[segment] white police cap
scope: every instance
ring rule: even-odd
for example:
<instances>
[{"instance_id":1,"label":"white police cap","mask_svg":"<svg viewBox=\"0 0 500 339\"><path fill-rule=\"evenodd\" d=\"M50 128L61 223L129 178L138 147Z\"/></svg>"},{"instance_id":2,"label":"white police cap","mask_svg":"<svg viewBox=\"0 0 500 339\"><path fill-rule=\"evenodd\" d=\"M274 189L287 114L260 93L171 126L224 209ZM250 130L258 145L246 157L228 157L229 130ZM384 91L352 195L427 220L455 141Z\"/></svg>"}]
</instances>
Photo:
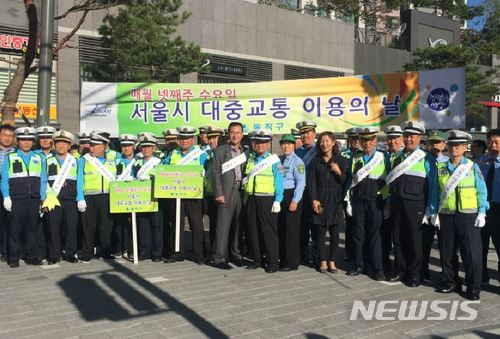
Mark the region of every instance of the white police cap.
<instances>
[{"instance_id":1,"label":"white police cap","mask_svg":"<svg viewBox=\"0 0 500 339\"><path fill-rule=\"evenodd\" d=\"M299 131L299 133L305 133L309 131L314 130L317 126L316 122L315 122L311 120L303 120L305 121L301 121L296 124L296 127Z\"/></svg>"},{"instance_id":2,"label":"white police cap","mask_svg":"<svg viewBox=\"0 0 500 339\"><path fill-rule=\"evenodd\" d=\"M224 129L214 126L207 126L206 125L205 132L208 138L209 137L222 136L224 133Z\"/></svg>"},{"instance_id":3,"label":"white police cap","mask_svg":"<svg viewBox=\"0 0 500 339\"><path fill-rule=\"evenodd\" d=\"M35 131L37 138L44 137L52 137L56 130L54 127L50 126L41 126L37 128L36 129Z\"/></svg>"},{"instance_id":4,"label":"white police cap","mask_svg":"<svg viewBox=\"0 0 500 339\"><path fill-rule=\"evenodd\" d=\"M387 137L398 137L403 135L403 131L401 127L397 125L388 125L384 130L385 133Z\"/></svg>"},{"instance_id":5,"label":"white police cap","mask_svg":"<svg viewBox=\"0 0 500 339\"><path fill-rule=\"evenodd\" d=\"M345 132L345 134L349 137L358 137L358 128L356 127L350 127L352 128L348 128Z\"/></svg>"},{"instance_id":6,"label":"white police cap","mask_svg":"<svg viewBox=\"0 0 500 339\"><path fill-rule=\"evenodd\" d=\"M463 131L457 130L452 130L447 132L448 136L447 137L447 143L456 144L460 144L467 143L472 141L472 137L470 134Z\"/></svg>"},{"instance_id":7,"label":"white police cap","mask_svg":"<svg viewBox=\"0 0 500 339\"><path fill-rule=\"evenodd\" d=\"M370 139L376 137L376 136L379 131L380 130L376 127L370 126L366 127L358 128L357 130L357 134L358 134L360 138L366 139Z\"/></svg>"},{"instance_id":8,"label":"white police cap","mask_svg":"<svg viewBox=\"0 0 500 339\"><path fill-rule=\"evenodd\" d=\"M29 139L34 140L36 131L34 128L30 127L20 127L15 130L15 134L17 139Z\"/></svg>"},{"instance_id":9,"label":"white police cap","mask_svg":"<svg viewBox=\"0 0 500 339\"><path fill-rule=\"evenodd\" d=\"M179 137L182 138L187 138L194 137L196 134L196 129L192 127L188 126L179 126L181 127L177 127L177 132L179 133Z\"/></svg>"},{"instance_id":10,"label":"white police cap","mask_svg":"<svg viewBox=\"0 0 500 339\"><path fill-rule=\"evenodd\" d=\"M408 134L421 135L425 134L425 129L423 125L421 123L417 122L409 121L405 121L401 126L403 130L403 134Z\"/></svg>"},{"instance_id":11,"label":"white police cap","mask_svg":"<svg viewBox=\"0 0 500 339\"><path fill-rule=\"evenodd\" d=\"M268 142L272 140L272 133L270 130L266 129L257 129L259 130L254 130L251 137L251 140L257 142L257 143L262 142Z\"/></svg>"},{"instance_id":12,"label":"white police cap","mask_svg":"<svg viewBox=\"0 0 500 339\"><path fill-rule=\"evenodd\" d=\"M96 145L108 143L110 142L109 137L109 133L105 132L103 132L93 131L91 134L90 143L94 145Z\"/></svg>"},{"instance_id":13,"label":"white police cap","mask_svg":"<svg viewBox=\"0 0 500 339\"><path fill-rule=\"evenodd\" d=\"M61 141L67 142L71 144L72 144L74 139L74 135L67 131L61 130L55 132L52 137L54 141L54 142Z\"/></svg>"},{"instance_id":14,"label":"white police cap","mask_svg":"<svg viewBox=\"0 0 500 339\"><path fill-rule=\"evenodd\" d=\"M137 144L138 139L134 134L123 134L119 136L121 146L127 146L134 145L136 142Z\"/></svg>"},{"instance_id":15,"label":"white police cap","mask_svg":"<svg viewBox=\"0 0 500 339\"><path fill-rule=\"evenodd\" d=\"M77 138L79 139L79 143L82 144L86 143L90 143L91 133L84 132L81 132L77 133Z\"/></svg>"},{"instance_id":16,"label":"white police cap","mask_svg":"<svg viewBox=\"0 0 500 339\"><path fill-rule=\"evenodd\" d=\"M156 137L151 135L152 134L145 134L145 133L141 135L138 140L139 144L139 147L146 146L156 146L158 142L157 138Z\"/></svg>"}]
</instances>

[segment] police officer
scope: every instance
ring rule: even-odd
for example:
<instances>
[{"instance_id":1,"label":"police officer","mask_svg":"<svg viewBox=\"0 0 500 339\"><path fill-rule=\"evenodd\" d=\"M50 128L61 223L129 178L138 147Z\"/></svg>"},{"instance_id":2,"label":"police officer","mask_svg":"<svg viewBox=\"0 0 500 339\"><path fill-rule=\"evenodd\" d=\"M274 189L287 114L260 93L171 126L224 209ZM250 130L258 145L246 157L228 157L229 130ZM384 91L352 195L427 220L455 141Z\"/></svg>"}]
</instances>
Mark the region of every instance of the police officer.
<instances>
[{"instance_id":1,"label":"police officer","mask_svg":"<svg viewBox=\"0 0 500 339\"><path fill-rule=\"evenodd\" d=\"M198 128L199 132L199 145L201 149L205 151L210 148L208 141L207 133L206 131L209 126L207 125L206 125Z\"/></svg>"},{"instance_id":2,"label":"police officer","mask_svg":"<svg viewBox=\"0 0 500 339\"><path fill-rule=\"evenodd\" d=\"M487 134L487 141L488 153L481 157L478 163L486 182L488 193L488 200L490 204L490 208L487 212L486 225L481 229L483 248L483 283L488 283L490 278L487 267L487 259L490 241L490 236L496 252L498 262L498 278L500 282L500 227L498 227L498 220L500 220L500 129L492 129Z\"/></svg>"},{"instance_id":3,"label":"police officer","mask_svg":"<svg viewBox=\"0 0 500 339\"><path fill-rule=\"evenodd\" d=\"M385 275L388 281L395 281L399 279L399 272L403 271L401 258L402 256L399 235L399 227L393 227L394 225L390 219L390 196L386 200L384 208L384 221L382 222L381 231L382 261ZM388 150L386 156L391 168L396 158L401 154L403 145L403 129L398 125L389 125L384 130L387 137ZM395 264L393 268L390 258L391 248L394 248L394 260Z\"/></svg>"},{"instance_id":4,"label":"police officer","mask_svg":"<svg viewBox=\"0 0 500 339\"><path fill-rule=\"evenodd\" d=\"M217 205L214 196L214 181L213 170L215 151L218 146L219 139L223 133L223 129L217 127L207 126L206 125L205 132L207 139L207 147L205 150L207 157L205 164L204 189L204 197L206 205L206 211L209 218L209 236L210 248L212 249L216 247L215 241L216 237L217 213Z\"/></svg>"},{"instance_id":5,"label":"police officer","mask_svg":"<svg viewBox=\"0 0 500 339\"><path fill-rule=\"evenodd\" d=\"M435 164L428 161L426 153L419 148L421 137L425 132L424 126L417 122L407 121L402 125L403 133L404 150L394 161L391 171L386 178L391 197L390 212L394 227L399 227L399 232L404 263L403 282L410 287L416 287L420 285L420 276L423 258L422 225L430 216L430 202L429 197L436 188L436 175Z\"/></svg>"},{"instance_id":6,"label":"police officer","mask_svg":"<svg viewBox=\"0 0 500 339\"><path fill-rule=\"evenodd\" d=\"M346 220L345 225L345 256L344 260L348 261L352 259L354 254L353 233L354 225L354 221L352 215L352 211L347 210L347 199L344 202L344 207ZM345 133L347 136L347 148L340 154L346 159L348 163L351 163L353 156L360 148L360 142L357 127L353 127L346 130ZM346 180L347 185L351 180ZM347 191L348 187L345 188L345 194ZM346 174L350 175L350 171Z\"/></svg>"},{"instance_id":7,"label":"police officer","mask_svg":"<svg viewBox=\"0 0 500 339\"><path fill-rule=\"evenodd\" d=\"M454 258L457 248L459 248L465 272L465 280L467 288L465 297L472 300L478 300L481 288L482 270L482 255L481 228L485 226L486 211L489 206L487 199L487 188L479 167L472 161L464 157L467 147L467 143L472 141L472 137L467 133L457 130L451 130L448 135L449 161L437 162L437 174L438 188L435 192L433 199L438 202L438 218L433 218L432 224L441 228L441 260L443 272L443 285L438 288L438 292L449 293L455 289L456 276L458 276L458 266L454 264Z\"/></svg>"},{"instance_id":8,"label":"police officer","mask_svg":"<svg viewBox=\"0 0 500 339\"><path fill-rule=\"evenodd\" d=\"M362 149L355 152L351 162L351 181L348 194L352 207L354 226L353 232L354 248L354 260L355 268L346 274L351 275L358 275L366 269L365 263L370 265L374 279L378 281L385 279L382 263L380 230L383 219L385 179L389 165L383 152L377 149L377 134L379 130L375 127L358 128L358 132Z\"/></svg>"},{"instance_id":9,"label":"police officer","mask_svg":"<svg viewBox=\"0 0 500 339\"><path fill-rule=\"evenodd\" d=\"M283 177L284 195L278 220L280 271L286 271L297 270L300 263L300 224L302 209L302 198L305 187L305 166L303 162L295 153L295 138L292 134L282 135L280 142L281 149L283 153L280 157L281 163L283 167Z\"/></svg>"},{"instance_id":10,"label":"police officer","mask_svg":"<svg viewBox=\"0 0 500 339\"><path fill-rule=\"evenodd\" d=\"M117 213L112 215L113 220L112 247L112 252L116 258L116 256L121 256L128 257L132 255L131 240L131 224L130 213ZM134 175L133 170L136 163L136 159L134 156L135 150L135 146L138 140L136 136L132 134L123 134L119 136L121 149L121 153L117 161L116 181L129 181L134 180Z\"/></svg>"},{"instance_id":11,"label":"police officer","mask_svg":"<svg viewBox=\"0 0 500 339\"><path fill-rule=\"evenodd\" d=\"M303 144L301 138L300 132L298 129L294 128L291 129L291 134L292 134L295 140L295 150L297 150L302 147Z\"/></svg>"},{"instance_id":12,"label":"police officer","mask_svg":"<svg viewBox=\"0 0 500 339\"><path fill-rule=\"evenodd\" d=\"M316 154L316 129L317 125L314 121L306 120L296 123L296 127L299 131L301 138L302 146L295 151L296 155L303 160L306 169L306 177L311 163ZM311 265L312 258L310 248L310 223L312 212L313 214L311 200L306 189L303 195L303 205L300 236L300 244L301 262L305 265Z\"/></svg>"},{"instance_id":13,"label":"police officer","mask_svg":"<svg viewBox=\"0 0 500 339\"><path fill-rule=\"evenodd\" d=\"M115 159L112 154L108 157L106 151L107 145L110 141L107 137L107 133L92 133L90 152L79 159L78 168L78 176L83 176L83 185L85 200L79 201L78 206L79 211L82 212L82 245L81 252L78 256L82 262L87 263L94 257L94 249L96 241L96 232L98 232L97 240L100 247L100 256L105 259L113 259L111 252L111 237L113 224L110 212L109 199L109 183L116 179L116 164Z\"/></svg>"},{"instance_id":14,"label":"police officer","mask_svg":"<svg viewBox=\"0 0 500 339\"><path fill-rule=\"evenodd\" d=\"M161 211L155 212L138 213L139 236L139 260L143 260L150 259L154 262L161 262L163 251L163 220ZM144 134L139 137L139 142L138 147L143 157L137 161L134 167L134 176L139 180L150 180L155 168L163 161L154 155L158 142L156 138L150 135Z\"/></svg>"},{"instance_id":15,"label":"police officer","mask_svg":"<svg viewBox=\"0 0 500 339\"><path fill-rule=\"evenodd\" d=\"M4 207L10 213L8 243L8 262L10 267L15 268L19 267L19 262L22 252L20 241L21 231L26 235L26 245L24 259L28 265L40 265L41 261L38 256L37 250L38 238L37 225L41 203L45 198L47 182L45 161L42 156L31 151L35 140L35 130L30 127L22 127L15 130L18 143L18 148L16 152L8 154L4 161L2 169L1 187Z\"/></svg>"},{"instance_id":16,"label":"police officer","mask_svg":"<svg viewBox=\"0 0 500 339\"><path fill-rule=\"evenodd\" d=\"M172 228L170 240L170 245L169 258L164 262L169 263L184 260L183 242L184 234L183 220L187 216L192 234L192 239L193 261L200 265L204 264L204 236L202 204L202 199L181 199L181 214L180 218L181 222L180 237L180 251L175 253L175 212L171 216L171 222ZM188 126L182 126L177 128L179 143L179 148L172 151L165 160L163 164L172 165L205 165L207 154L194 144L194 138L197 130Z\"/></svg>"},{"instance_id":17,"label":"police officer","mask_svg":"<svg viewBox=\"0 0 500 339\"><path fill-rule=\"evenodd\" d=\"M436 164L437 166L440 162L444 162L448 161L448 157L442 154L446 147L446 135L444 132L437 130L430 130L428 133L427 145L428 161ZM423 248L423 259L421 271L421 280L431 281L431 277L429 271L429 261L435 234L437 234L439 244L441 240L439 232L435 226L430 224L422 224Z\"/></svg>"},{"instance_id":18,"label":"police officer","mask_svg":"<svg viewBox=\"0 0 500 339\"><path fill-rule=\"evenodd\" d=\"M120 157L120 153L114 150L110 147L111 140L110 137L110 133L102 131L92 131L91 135L92 134L96 134L100 135L109 141L105 144L105 154L107 159L112 160L116 162L119 158Z\"/></svg>"},{"instance_id":19,"label":"police officer","mask_svg":"<svg viewBox=\"0 0 500 339\"><path fill-rule=\"evenodd\" d=\"M267 130L255 130L252 136L253 150L249 156L244 172L243 186L246 203L246 213L248 220L248 227L247 232L249 249L253 262L247 266L247 269L255 269L261 267L264 259L264 268L267 273L275 273L278 269L279 250L278 225L278 214L281 209L281 203L283 199L283 170L279 158L269 152L273 134Z\"/></svg>"},{"instance_id":20,"label":"police officer","mask_svg":"<svg viewBox=\"0 0 500 339\"><path fill-rule=\"evenodd\" d=\"M78 158L86 154L90 151L90 140L91 134L87 132L80 132L76 135L79 141L79 150L78 152L80 156L76 157Z\"/></svg>"},{"instance_id":21,"label":"police officer","mask_svg":"<svg viewBox=\"0 0 500 339\"><path fill-rule=\"evenodd\" d=\"M0 180L1 178L1 169L3 165L4 160L8 154L15 151L15 149L13 146L15 135L15 129L13 126L6 124L0 126ZM0 193L0 255L1 255L0 259L3 263L7 261L7 252L8 230L8 216L6 211L3 207L3 198Z\"/></svg>"},{"instance_id":22,"label":"police officer","mask_svg":"<svg viewBox=\"0 0 500 339\"><path fill-rule=\"evenodd\" d=\"M47 222L48 226L48 253L47 260L49 265L55 264L60 261L61 255L63 252L63 260L72 263L76 263L77 243L77 232L78 218L77 201L84 201L82 178L77 178L77 161L73 156L69 154L69 149L75 137L69 132L63 130L54 133L53 137L55 148L55 155L46 159L47 179L50 187L47 193L47 201L51 198L57 198L58 205L53 206L46 209ZM64 248L62 248L62 241L64 233Z\"/></svg>"}]
</instances>

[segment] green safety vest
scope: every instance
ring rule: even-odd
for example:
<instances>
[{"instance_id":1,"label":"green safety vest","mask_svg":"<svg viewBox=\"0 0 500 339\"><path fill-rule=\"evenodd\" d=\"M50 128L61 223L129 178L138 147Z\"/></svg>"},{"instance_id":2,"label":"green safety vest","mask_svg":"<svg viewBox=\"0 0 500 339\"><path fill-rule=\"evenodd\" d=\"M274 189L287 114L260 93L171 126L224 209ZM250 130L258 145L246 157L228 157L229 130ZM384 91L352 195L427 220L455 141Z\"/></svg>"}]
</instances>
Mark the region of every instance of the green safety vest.
<instances>
[{"instance_id":1,"label":"green safety vest","mask_svg":"<svg viewBox=\"0 0 500 339\"><path fill-rule=\"evenodd\" d=\"M55 156L46 159L47 175L47 180L50 182L55 180L61 169L59 162ZM67 177L66 180L77 180L77 159L75 159L75 161L69 172ZM54 168L57 168L57 172L52 174L50 170L51 166L57 166Z\"/></svg>"},{"instance_id":2,"label":"green safety vest","mask_svg":"<svg viewBox=\"0 0 500 339\"><path fill-rule=\"evenodd\" d=\"M249 180L244 186L244 190L247 194L252 195L274 195L275 193L274 179L273 166L271 165L256 175L249 179ZM255 154L251 153L247 162L244 173L247 177L255 165ZM272 156L269 152L267 157Z\"/></svg>"},{"instance_id":3,"label":"green safety vest","mask_svg":"<svg viewBox=\"0 0 500 339\"><path fill-rule=\"evenodd\" d=\"M376 180L384 180L387 175L387 170L385 164L385 156L384 154L381 162L371 170L366 178ZM354 154L351 168L351 172L354 176L354 171L359 162L363 167L366 165L363 159L363 152L361 151ZM384 198L389 194L387 185L383 185L385 186L377 193L382 194ZM374 160L372 158L370 161ZM375 151L378 152L380 151Z\"/></svg>"},{"instance_id":4,"label":"green safety vest","mask_svg":"<svg viewBox=\"0 0 500 339\"><path fill-rule=\"evenodd\" d=\"M170 165L174 165L178 163L182 158L182 153L180 149L176 149L172 151L172 154L170 158ZM199 157L197 157L185 165L200 165L200 161ZM193 150L199 146L194 146ZM185 153L188 154L190 153Z\"/></svg>"},{"instance_id":5,"label":"green safety vest","mask_svg":"<svg viewBox=\"0 0 500 339\"><path fill-rule=\"evenodd\" d=\"M440 213L447 214L454 214L457 210L462 213L478 213L478 201L477 194L478 194L475 183L475 178L474 167L472 167L465 177L459 182L453 193L444 201L440 207ZM447 183L451 175L450 174L447 166L449 162L442 162L437 163L438 175L438 185L441 193L445 188ZM466 162L472 162L468 158Z\"/></svg>"},{"instance_id":6,"label":"green safety vest","mask_svg":"<svg viewBox=\"0 0 500 339\"><path fill-rule=\"evenodd\" d=\"M9 191L11 199L40 198L40 178L42 170L42 163L43 159L41 155L34 153L30 158L28 166L27 166L17 152L8 154L9 162Z\"/></svg>"},{"instance_id":7,"label":"green safety vest","mask_svg":"<svg viewBox=\"0 0 500 339\"><path fill-rule=\"evenodd\" d=\"M94 195L106 193L109 193L109 181L105 180L96 168L89 162L84 158L84 195ZM116 175L117 170L115 160L113 159L108 159L107 155L106 153L104 165L111 173Z\"/></svg>"},{"instance_id":8,"label":"green safety vest","mask_svg":"<svg viewBox=\"0 0 500 339\"><path fill-rule=\"evenodd\" d=\"M213 183L213 161L214 161L213 157L209 157L211 158L207 158L205 165L206 165L205 171L204 182L204 193L207 195L212 196L214 192Z\"/></svg>"}]
</instances>

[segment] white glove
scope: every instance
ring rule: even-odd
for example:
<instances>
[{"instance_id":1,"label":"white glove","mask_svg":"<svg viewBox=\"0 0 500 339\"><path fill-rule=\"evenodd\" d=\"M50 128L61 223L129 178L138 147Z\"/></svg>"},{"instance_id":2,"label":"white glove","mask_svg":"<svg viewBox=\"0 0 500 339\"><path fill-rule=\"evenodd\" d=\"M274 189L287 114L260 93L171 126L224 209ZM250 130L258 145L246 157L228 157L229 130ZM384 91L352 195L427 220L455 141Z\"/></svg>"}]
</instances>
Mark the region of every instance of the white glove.
<instances>
[{"instance_id":1,"label":"white glove","mask_svg":"<svg viewBox=\"0 0 500 339\"><path fill-rule=\"evenodd\" d=\"M352 206L350 202L351 201L347 201L346 212L348 216L352 217L353 213L352 215Z\"/></svg>"},{"instance_id":2,"label":"white glove","mask_svg":"<svg viewBox=\"0 0 500 339\"><path fill-rule=\"evenodd\" d=\"M485 219L486 217L484 213L479 213L476 218L474 226L480 228L484 227L485 225Z\"/></svg>"},{"instance_id":3,"label":"white glove","mask_svg":"<svg viewBox=\"0 0 500 339\"><path fill-rule=\"evenodd\" d=\"M389 201L386 201L384 206L383 215L383 219L385 220L389 219L391 214L391 210Z\"/></svg>"},{"instance_id":4,"label":"white glove","mask_svg":"<svg viewBox=\"0 0 500 339\"><path fill-rule=\"evenodd\" d=\"M78 211L83 213L84 212L86 211L87 207L86 201L85 200L81 200L77 202Z\"/></svg>"},{"instance_id":5,"label":"white glove","mask_svg":"<svg viewBox=\"0 0 500 339\"><path fill-rule=\"evenodd\" d=\"M145 181L150 179L149 175L143 175L137 178L140 179L138 180Z\"/></svg>"},{"instance_id":6,"label":"white glove","mask_svg":"<svg viewBox=\"0 0 500 339\"><path fill-rule=\"evenodd\" d=\"M272 206L271 213L279 213L281 210L281 203L275 201Z\"/></svg>"},{"instance_id":7,"label":"white glove","mask_svg":"<svg viewBox=\"0 0 500 339\"><path fill-rule=\"evenodd\" d=\"M436 214L431 214L430 219L430 221L431 225L435 226L439 231L440 227L440 221L439 216L436 212Z\"/></svg>"},{"instance_id":8,"label":"white glove","mask_svg":"<svg viewBox=\"0 0 500 339\"><path fill-rule=\"evenodd\" d=\"M429 224L429 220L427 214L425 214L422 220L422 224L427 224L427 225Z\"/></svg>"},{"instance_id":9,"label":"white glove","mask_svg":"<svg viewBox=\"0 0 500 339\"><path fill-rule=\"evenodd\" d=\"M10 197L8 197L4 198L4 200L3 205L6 211L11 212L12 208L12 201Z\"/></svg>"}]
</instances>

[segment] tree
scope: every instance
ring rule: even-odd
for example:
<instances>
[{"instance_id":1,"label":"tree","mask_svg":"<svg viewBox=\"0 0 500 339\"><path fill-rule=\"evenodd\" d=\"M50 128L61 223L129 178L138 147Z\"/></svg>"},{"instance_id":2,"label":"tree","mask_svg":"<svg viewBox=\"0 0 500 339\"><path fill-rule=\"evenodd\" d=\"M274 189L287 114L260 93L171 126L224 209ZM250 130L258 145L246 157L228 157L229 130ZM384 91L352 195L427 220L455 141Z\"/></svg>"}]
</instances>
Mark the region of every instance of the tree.
<instances>
[{"instance_id":1,"label":"tree","mask_svg":"<svg viewBox=\"0 0 500 339\"><path fill-rule=\"evenodd\" d=\"M206 57L202 54L199 46L187 42L179 36L175 36L176 27L186 21L191 14L187 12L178 12L183 2L179 0L129 0L126 7L121 7L116 15L107 15L104 20L104 24L99 28L99 32L102 36L102 46L107 52L107 59L86 67L97 81L164 82L177 82L180 74L201 71Z\"/></svg>"},{"instance_id":2,"label":"tree","mask_svg":"<svg viewBox=\"0 0 500 339\"><path fill-rule=\"evenodd\" d=\"M485 114L485 107L478 102L483 101L490 101L493 95L498 92L498 86L491 81L496 74L496 70L492 68L482 67L477 64L483 56L484 51L468 46L461 46L446 45L433 48L418 49L413 52L414 60L410 63L405 65L404 69L408 71L413 70L427 70L456 67L465 67L465 72L466 114L479 124L485 124L487 121Z\"/></svg>"},{"instance_id":3,"label":"tree","mask_svg":"<svg viewBox=\"0 0 500 339\"><path fill-rule=\"evenodd\" d=\"M11 61L4 59L0 60L8 62L16 66L13 77L4 91L2 100L0 102L0 112L2 115L2 124L6 124L15 125L15 114L18 110L16 106L20 92L27 77L32 73L37 70L37 65L32 66L39 45L40 27L37 18L37 9L34 0L23 0L25 6L29 24L29 37L27 49L25 54L17 60ZM80 19L72 31L62 38L54 48L53 52L55 56L60 49L64 47L71 38L80 28L89 12L97 10L109 8L124 3L120 0L74 0L73 5L65 12L55 18L57 20L64 18L73 13L81 13Z\"/></svg>"}]
</instances>

